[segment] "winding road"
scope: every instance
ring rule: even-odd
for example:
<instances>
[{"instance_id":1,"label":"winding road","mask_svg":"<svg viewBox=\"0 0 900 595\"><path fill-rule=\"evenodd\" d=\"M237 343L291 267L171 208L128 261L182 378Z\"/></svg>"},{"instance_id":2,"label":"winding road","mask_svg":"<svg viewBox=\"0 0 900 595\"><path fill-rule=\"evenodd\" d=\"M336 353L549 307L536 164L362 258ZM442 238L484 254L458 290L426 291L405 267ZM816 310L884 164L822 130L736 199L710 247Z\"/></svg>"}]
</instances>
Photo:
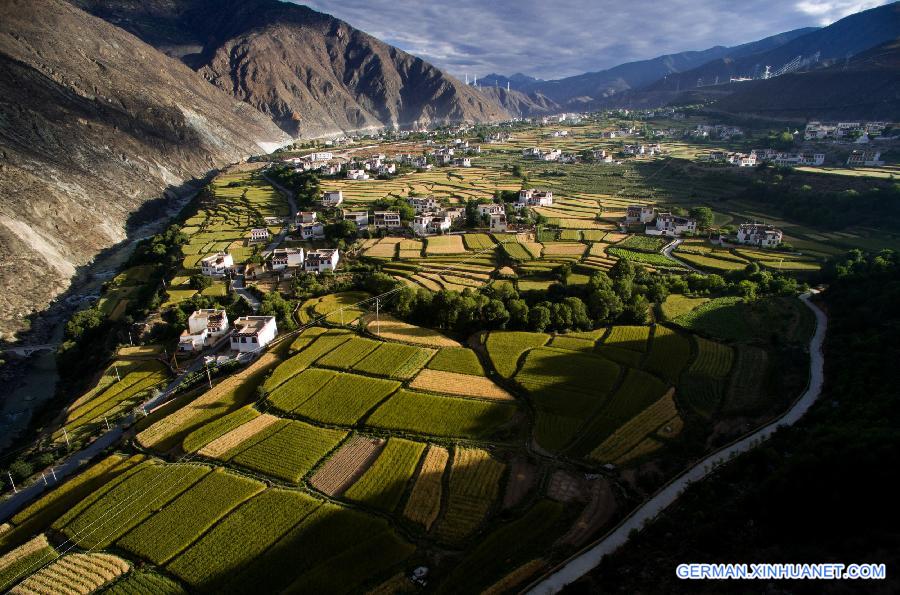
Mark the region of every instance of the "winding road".
<instances>
[{"instance_id":1,"label":"winding road","mask_svg":"<svg viewBox=\"0 0 900 595\"><path fill-rule=\"evenodd\" d=\"M660 254L680 264L693 272L702 274L702 271L692 266L677 258L672 256L672 251L680 245L684 241L681 239L675 239L660 250Z\"/></svg>"},{"instance_id":2,"label":"winding road","mask_svg":"<svg viewBox=\"0 0 900 595\"><path fill-rule=\"evenodd\" d=\"M824 376L824 358L822 349L827 327L827 317L823 311L810 302L813 291L799 297L813 312L816 319L816 329L809 343L810 363L809 381L806 390L783 415L752 433L709 455L671 481L646 502L635 510L602 538L568 559L538 581L527 588L527 593L539 595L557 593L567 585L582 577L598 565L605 556L612 553L627 542L632 531L638 531L674 502L691 484L704 478L721 465L738 455L751 450L769 438L781 427L793 425L808 411L821 394Z\"/></svg>"}]
</instances>

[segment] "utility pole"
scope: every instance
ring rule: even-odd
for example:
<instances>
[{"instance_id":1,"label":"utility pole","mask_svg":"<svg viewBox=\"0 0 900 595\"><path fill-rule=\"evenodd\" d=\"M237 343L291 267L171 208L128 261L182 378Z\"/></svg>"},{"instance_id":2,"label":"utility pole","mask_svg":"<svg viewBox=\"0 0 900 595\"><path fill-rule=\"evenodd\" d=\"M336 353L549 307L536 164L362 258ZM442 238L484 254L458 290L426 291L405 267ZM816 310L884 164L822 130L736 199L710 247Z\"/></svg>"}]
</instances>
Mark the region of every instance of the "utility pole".
<instances>
[{"instance_id":1,"label":"utility pole","mask_svg":"<svg viewBox=\"0 0 900 595\"><path fill-rule=\"evenodd\" d=\"M376 297L376 334L380 336L380 319L379 315L380 305L380 301L378 297Z\"/></svg>"},{"instance_id":2,"label":"utility pole","mask_svg":"<svg viewBox=\"0 0 900 595\"><path fill-rule=\"evenodd\" d=\"M42 478L44 482L45 486L47 486L49 485L46 477L44 472L42 472Z\"/></svg>"},{"instance_id":3,"label":"utility pole","mask_svg":"<svg viewBox=\"0 0 900 595\"><path fill-rule=\"evenodd\" d=\"M12 477L10 472L8 470L8 476L14 492L16 495L18 492L18 491Z\"/></svg>"},{"instance_id":4,"label":"utility pole","mask_svg":"<svg viewBox=\"0 0 900 595\"><path fill-rule=\"evenodd\" d=\"M206 366L206 371L208 379L209 387L211 389L213 388L211 380L211 375L210 370L208 364Z\"/></svg>"},{"instance_id":5,"label":"utility pole","mask_svg":"<svg viewBox=\"0 0 900 595\"><path fill-rule=\"evenodd\" d=\"M67 444L67 448L71 448L69 438L65 427L61 428L63 429L64 436Z\"/></svg>"},{"instance_id":6,"label":"utility pole","mask_svg":"<svg viewBox=\"0 0 900 595\"><path fill-rule=\"evenodd\" d=\"M53 478L54 482L58 482L58 480L55 474L55 469L51 467L50 471Z\"/></svg>"},{"instance_id":7,"label":"utility pole","mask_svg":"<svg viewBox=\"0 0 900 595\"><path fill-rule=\"evenodd\" d=\"M116 371L117 381L119 381L120 383L121 379L117 365L114 365L115 373Z\"/></svg>"},{"instance_id":8,"label":"utility pole","mask_svg":"<svg viewBox=\"0 0 900 595\"><path fill-rule=\"evenodd\" d=\"M133 341L131 332L129 329L128 333L129 341L129 345L132 346L133 346Z\"/></svg>"}]
</instances>

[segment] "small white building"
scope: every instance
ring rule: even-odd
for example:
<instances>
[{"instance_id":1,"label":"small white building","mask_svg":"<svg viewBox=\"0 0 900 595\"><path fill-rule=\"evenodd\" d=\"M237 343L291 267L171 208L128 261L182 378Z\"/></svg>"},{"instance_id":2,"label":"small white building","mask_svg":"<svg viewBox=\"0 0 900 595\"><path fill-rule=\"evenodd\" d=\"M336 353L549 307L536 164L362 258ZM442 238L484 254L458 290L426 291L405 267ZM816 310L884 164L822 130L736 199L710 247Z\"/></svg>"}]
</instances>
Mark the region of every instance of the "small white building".
<instances>
[{"instance_id":1,"label":"small white building","mask_svg":"<svg viewBox=\"0 0 900 595\"><path fill-rule=\"evenodd\" d=\"M880 159L880 151L866 150L855 150L850 153L847 161L847 165L856 167L863 166L879 166L884 165L884 161Z\"/></svg>"},{"instance_id":2,"label":"small white building","mask_svg":"<svg viewBox=\"0 0 900 595\"><path fill-rule=\"evenodd\" d=\"M339 251L336 249L319 249L315 250L310 250L306 255L304 266L306 272L318 273L335 270L339 261Z\"/></svg>"},{"instance_id":3,"label":"small white building","mask_svg":"<svg viewBox=\"0 0 900 595\"><path fill-rule=\"evenodd\" d=\"M645 224L651 222L656 215L656 210L654 207L645 205L629 205L626 210L625 224L634 224L638 223Z\"/></svg>"},{"instance_id":4,"label":"small white building","mask_svg":"<svg viewBox=\"0 0 900 595\"><path fill-rule=\"evenodd\" d=\"M347 171L347 179L356 180L369 180L369 174L363 169L351 169Z\"/></svg>"},{"instance_id":5,"label":"small white building","mask_svg":"<svg viewBox=\"0 0 900 595\"><path fill-rule=\"evenodd\" d=\"M548 190L542 191L531 189L521 189L519 195L517 204L517 208L542 206L540 207L552 206L553 202L553 192Z\"/></svg>"},{"instance_id":6,"label":"small white building","mask_svg":"<svg viewBox=\"0 0 900 595\"><path fill-rule=\"evenodd\" d=\"M266 242L269 240L270 236L269 232L267 228L252 228L250 234L250 242Z\"/></svg>"},{"instance_id":7,"label":"small white building","mask_svg":"<svg viewBox=\"0 0 900 595\"><path fill-rule=\"evenodd\" d=\"M322 198L321 202L324 207L335 207L341 204L344 200L342 191L338 190L339 191L328 191L324 192ZM361 178L366 180L367 178Z\"/></svg>"},{"instance_id":8,"label":"small white building","mask_svg":"<svg viewBox=\"0 0 900 595\"><path fill-rule=\"evenodd\" d=\"M421 236L446 232L450 229L452 222L451 218L447 215L443 213L429 213L415 216L412 223L412 229L415 234Z\"/></svg>"},{"instance_id":9,"label":"small white building","mask_svg":"<svg viewBox=\"0 0 900 595\"><path fill-rule=\"evenodd\" d=\"M180 335L178 350L189 352L201 350L206 346L214 344L217 340L226 335L229 329L229 322L225 310L211 309L201 309L193 312L188 319L188 328Z\"/></svg>"},{"instance_id":10,"label":"small white building","mask_svg":"<svg viewBox=\"0 0 900 595\"><path fill-rule=\"evenodd\" d=\"M656 218L655 227L653 228L648 227L646 232L651 235L660 235L676 237L686 233L696 233L696 220L691 218L674 215L670 213L659 213Z\"/></svg>"},{"instance_id":11,"label":"small white building","mask_svg":"<svg viewBox=\"0 0 900 595\"><path fill-rule=\"evenodd\" d=\"M342 219L352 221L356 224L358 230L365 230L368 226L369 215L368 211L344 211Z\"/></svg>"},{"instance_id":12,"label":"small white building","mask_svg":"<svg viewBox=\"0 0 900 595\"><path fill-rule=\"evenodd\" d=\"M256 351L263 348L271 342L278 334L275 316L245 316L237 319L234 323L234 329L230 339L231 349L243 353Z\"/></svg>"},{"instance_id":13,"label":"small white building","mask_svg":"<svg viewBox=\"0 0 900 595\"><path fill-rule=\"evenodd\" d=\"M477 205L477 210L480 216L491 215L496 214L505 213L505 209L504 205L496 203L485 203Z\"/></svg>"},{"instance_id":14,"label":"small white building","mask_svg":"<svg viewBox=\"0 0 900 595\"><path fill-rule=\"evenodd\" d=\"M314 223L317 219L317 213L313 211L299 211L295 216L295 224L298 225L305 223Z\"/></svg>"},{"instance_id":15,"label":"small white building","mask_svg":"<svg viewBox=\"0 0 900 595\"><path fill-rule=\"evenodd\" d=\"M453 165L460 167L468 168L471 167L471 159L467 157L458 158L453 160Z\"/></svg>"},{"instance_id":16,"label":"small white building","mask_svg":"<svg viewBox=\"0 0 900 595\"><path fill-rule=\"evenodd\" d=\"M420 214L429 211L437 210L440 206L439 202L433 196L425 197L414 197L412 196L407 199L407 203L414 208L417 214Z\"/></svg>"},{"instance_id":17,"label":"small white building","mask_svg":"<svg viewBox=\"0 0 900 595\"><path fill-rule=\"evenodd\" d=\"M499 233L507 231L507 220L505 212L500 213L491 213L489 227L491 232Z\"/></svg>"},{"instance_id":18,"label":"small white building","mask_svg":"<svg viewBox=\"0 0 900 595\"><path fill-rule=\"evenodd\" d=\"M783 236L783 232L773 226L759 223L744 223L739 226L736 239L738 243L763 247L777 247L782 242Z\"/></svg>"},{"instance_id":19,"label":"small white building","mask_svg":"<svg viewBox=\"0 0 900 595\"><path fill-rule=\"evenodd\" d=\"M293 267L298 267L303 266L304 260L304 252L303 248L276 248L271 255L271 267L273 271L282 270Z\"/></svg>"},{"instance_id":20,"label":"small white building","mask_svg":"<svg viewBox=\"0 0 900 595\"><path fill-rule=\"evenodd\" d=\"M217 253L209 255L200 260L201 272L204 275L214 277L225 277L234 266L233 256L225 252L217 252Z\"/></svg>"},{"instance_id":21,"label":"small white building","mask_svg":"<svg viewBox=\"0 0 900 595\"><path fill-rule=\"evenodd\" d=\"M395 211L374 211L373 224L376 229L391 229L398 228L402 226L401 216L399 212Z\"/></svg>"},{"instance_id":22,"label":"small white building","mask_svg":"<svg viewBox=\"0 0 900 595\"><path fill-rule=\"evenodd\" d=\"M303 223L298 226L299 233L302 240L312 240L323 239L325 238L324 225L320 222L314 222L310 223Z\"/></svg>"}]
</instances>

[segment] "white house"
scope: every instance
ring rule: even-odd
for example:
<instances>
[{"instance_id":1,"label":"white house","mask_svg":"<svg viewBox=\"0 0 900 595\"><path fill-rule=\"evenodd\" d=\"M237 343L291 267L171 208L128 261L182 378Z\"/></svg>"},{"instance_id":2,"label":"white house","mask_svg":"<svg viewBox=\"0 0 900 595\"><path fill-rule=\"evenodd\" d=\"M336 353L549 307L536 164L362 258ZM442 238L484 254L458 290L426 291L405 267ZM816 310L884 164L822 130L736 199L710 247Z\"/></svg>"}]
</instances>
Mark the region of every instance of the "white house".
<instances>
[{"instance_id":1,"label":"white house","mask_svg":"<svg viewBox=\"0 0 900 595\"><path fill-rule=\"evenodd\" d=\"M780 153L774 157L773 161L776 165L792 167L797 165L814 166L820 166L824 164L825 158L825 153L806 153Z\"/></svg>"},{"instance_id":2,"label":"white house","mask_svg":"<svg viewBox=\"0 0 900 595\"><path fill-rule=\"evenodd\" d=\"M328 191L324 192L322 198L321 202L324 207L335 207L339 205L343 202L343 195L342 191L338 190L339 191Z\"/></svg>"},{"instance_id":3,"label":"white house","mask_svg":"<svg viewBox=\"0 0 900 595\"><path fill-rule=\"evenodd\" d=\"M278 332L275 317L271 316L245 316L237 319L234 323L234 329L230 339L231 349L242 353L256 351L263 348L275 338Z\"/></svg>"},{"instance_id":4,"label":"white house","mask_svg":"<svg viewBox=\"0 0 900 595\"><path fill-rule=\"evenodd\" d=\"M453 165L466 168L471 167L471 159L467 157L458 158L453 160Z\"/></svg>"},{"instance_id":5,"label":"white house","mask_svg":"<svg viewBox=\"0 0 900 595\"><path fill-rule=\"evenodd\" d=\"M491 232L505 232L507 229L507 220L505 212L499 213L491 213L489 227Z\"/></svg>"},{"instance_id":6,"label":"white house","mask_svg":"<svg viewBox=\"0 0 900 595\"><path fill-rule=\"evenodd\" d=\"M295 224L299 225L305 223L312 223L316 221L317 217L317 213L313 211L299 211L295 216Z\"/></svg>"},{"instance_id":7,"label":"white house","mask_svg":"<svg viewBox=\"0 0 900 595\"><path fill-rule=\"evenodd\" d=\"M414 197L412 196L407 199L407 203L414 208L417 214L438 209L440 205L438 201L433 196L425 197Z\"/></svg>"},{"instance_id":8,"label":"white house","mask_svg":"<svg viewBox=\"0 0 900 595\"><path fill-rule=\"evenodd\" d=\"M505 209L504 205L496 203L486 203L477 205L477 209L480 216L498 214L505 213Z\"/></svg>"},{"instance_id":9,"label":"white house","mask_svg":"<svg viewBox=\"0 0 900 595\"><path fill-rule=\"evenodd\" d=\"M250 234L250 242L264 242L268 241L270 236L269 232L267 228L252 228Z\"/></svg>"},{"instance_id":10,"label":"white house","mask_svg":"<svg viewBox=\"0 0 900 595\"><path fill-rule=\"evenodd\" d=\"M400 213L396 211L374 211L373 224L376 229L388 229L399 228L402 224Z\"/></svg>"},{"instance_id":11,"label":"white house","mask_svg":"<svg viewBox=\"0 0 900 595\"><path fill-rule=\"evenodd\" d=\"M415 234L421 236L449 231L452 223L451 217L443 213L431 213L429 214L423 214L415 216L412 223L412 229Z\"/></svg>"},{"instance_id":12,"label":"white house","mask_svg":"<svg viewBox=\"0 0 900 595\"><path fill-rule=\"evenodd\" d=\"M332 271L336 269L339 261L339 251L336 249L319 249L315 250L310 250L306 255L304 267L307 272L319 273L327 271Z\"/></svg>"},{"instance_id":13,"label":"white house","mask_svg":"<svg viewBox=\"0 0 900 595\"><path fill-rule=\"evenodd\" d=\"M300 233L301 240L310 240L323 239L325 238L324 225L320 222L314 222L310 223L303 223L298 226L298 230Z\"/></svg>"},{"instance_id":14,"label":"white house","mask_svg":"<svg viewBox=\"0 0 900 595\"><path fill-rule=\"evenodd\" d=\"M333 159L333 153L329 152L314 152L303 157L307 160L311 162L322 161L328 161Z\"/></svg>"},{"instance_id":15,"label":"white house","mask_svg":"<svg viewBox=\"0 0 900 595\"><path fill-rule=\"evenodd\" d=\"M272 270L283 270L290 267L298 267L303 265L304 259L304 250L301 248L276 248L271 255L271 266Z\"/></svg>"},{"instance_id":16,"label":"white house","mask_svg":"<svg viewBox=\"0 0 900 595\"><path fill-rule=\"evenodd\" d=\"M229 322L225 310L209 309L201 309L193 312L188 319L188 328L180 335L178 350L183 351L194 351L201 350L204 346L213 344L227 333L229 329Z\"/></svg>"},{"instance_id":17,"label":"white house","mask_svg":"<svg viewBox=\"0 0 900 595\"><path fill-rule=\"evenodd\" d=\"M783 232L773 226L759 223L745 223L740 225L737 234L737 242L741 244L746 244L764 247L775 247L779 245L783 238Z\"/></svg>"},{"instance_id":18,"label":"white house","mask_svg":"<svg viewBox=\"0 0 900 595\"><path fill-rule=\"evenodd\" d=\"M531 189L521 189L519 195L517 204L517 208L525 207L546 206L552 206L553 202L553 192L548 190L542 191Z\"/></svg>"},{"instance_id":19,"label":"white house","mask_svg":"<svg viewBox=\"0 0 900 595\"><path fill-rule=\"evenodd\" d=\"M690 218L678 216L668 213L659 213L656 218L655 228L648 227L645 232L651 235L678 236L684 233L692 233L696 232L696 220Z\"/></svg>"},{"instance_id":20,"label":"white house","mask_svg":"<svg viewBox=\"0 0 900 595\"><path fill-rule=\"evenodd\" d=\"M645 205L629 205L626 209L625 223L630 224L638 223L645 224L651 222L656 215L656 210L654 207Z\"/></svg>"},{"instance_id":21,"label":"white house","mask_svg":"<svg viewBox=\"0 0 900 595\"><path fill-rule=\"evenodd\" d=\"M368 180L369 176L364 169L351 169L347 171L347 179L356 180Z\"/></svg>"},{"instance_id":22,"label":"white house","mask_svg":"<svg viewBox=\"0 0 900 595\"><path fill-rule=\"evenodd\" d=\"M345 211L343 214L343 219L355 222L358 230L365 230L368 226L368 220L369 216L368 211Z\"/></svg>"},{"instance_id":23,"label":"white house","mask_svg":"<svg viewBox=\"0 0 900 595\"><path fill-rule=\"evenodd\" d=\"M884 165L884 161L880 159L880 151L866 150L855 150L850 153L847 162L847 166L879 166Z\"/></svg>"},{"instance_id":24,"label":"white house","mask_svg":"<svg viewBox=\"0 0 900 595\"><path fill-rule=\"evenodd\" d=\"M207 276L216 277L224 277L234 267L233 256L225 252L218 252L202 258L200 262L202 274Z\"/></svg>"}]
</instances>

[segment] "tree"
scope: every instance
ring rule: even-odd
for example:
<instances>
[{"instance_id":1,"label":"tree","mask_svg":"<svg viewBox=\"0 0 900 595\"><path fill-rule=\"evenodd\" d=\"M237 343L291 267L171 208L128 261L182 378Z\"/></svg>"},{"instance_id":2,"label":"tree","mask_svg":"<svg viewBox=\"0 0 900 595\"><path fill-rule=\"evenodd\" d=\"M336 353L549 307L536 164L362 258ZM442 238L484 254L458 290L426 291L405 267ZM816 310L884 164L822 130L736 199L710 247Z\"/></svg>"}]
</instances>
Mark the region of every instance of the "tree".
<instances>
[{"instance_id":1,"label":"tree","mask_svg":"<svg viewBox=\"0 0 900 595\"><path fill-rule=\"evenodd\" d=\"M325 235L330 239L335 241L340 240L347 240L355 238L358 230L357 225L354 221L348 220L342 220L326 225L324 229Z\"/></svg>"},{"instance_id":2,"label":"tree","mask_svg":"<svg viewBox=\"0 0 900 595\"><path fill-rule=\"evenodd\" d=\"M529 326L533 332L543 332L551 323L551 312L543 305L538 305L531 309L529 313Z\"/></svg>"},{"instance_id":3,"label":"tree","mask_svg":"<svg viewBox=\"0 0 900 595\"><path fill-rule=\"evenodd\" d=\"M529 317L529 308L526 302L521 299L512 299L507 302L507 308L510 315L509 326L513 328L518 328L520 329L528 327Z\"/></svg>"},{"instance_id":4,"label":"tree","mask_svg":"<svg viewBox=\"0 0 900 595\"><path fill-rule=\"evenodd\" d=\"M572 329L589 330L593 328L593 324L585 304L579 297L568 297L564 299L564 304L567 305L571 312L571 319Z\"/></svg>"},{"instance_id":5,"label":"tree","mask_svg":"<svg viewBox=\"0 0 900 595\"><path fill-rule=\"evenodd\" d=\"M200 291L210 287L213 283L212 279L209 276L201 274L195 274L190 277L189 282L190 288Z\"/></svg>"},{"instance_id":6,"label":"tree","mask_svg":"<svg viewBox=\"0 0 900 595\"><path fill-rule=\"evenodd\" d=\"M505 327L511 316L503 302L498 299L491 299L482 309L482 320L487 328L505 328Z\"/></svg>"},{"instance_id":7,"label":"tree","mask_svg":"<svg viewBox=\"0 0 900 595\"><path fill-rule=\"evenodd\" d=\"M713 211L709 207L699 206L700 207L695 207L690 210L690 216L696 220L699 229L707 229L713 224Z\"/></svg>"},{"instance_id":8,"label":"tree","mask_svg":"<svg viewBox=\"0 0 900 595\"><path fill-rule=\"evenodd\" d=\"M634 295L625 307L621 316L624 321L635 324L646 324L648 320L648 315L649 303L643 295Z\"/></svg>"},{"instance_id":9,"label":"tree","mask_svg":"<svg viewBox=\"0 0 900 595\"><path fill-rule=\"evenodd\" d=\"M20 482L25 480L33 474L33 466L28 462L22 459L18 459L9 466L9 471L15 480L20 481Z\"/></svg>"},{"instance_id":10,"label":"tree","mask_svg":"<svg viewBox=\"0 0 900 595\"><path fill-rule=\"evenodd\" d=\"M587 307L592 318L596 324L605 324L617 318L622 312L624 307L621 299L609 288L603 288L592 292L588 296Z\"/></svg>"}]
</instances>

